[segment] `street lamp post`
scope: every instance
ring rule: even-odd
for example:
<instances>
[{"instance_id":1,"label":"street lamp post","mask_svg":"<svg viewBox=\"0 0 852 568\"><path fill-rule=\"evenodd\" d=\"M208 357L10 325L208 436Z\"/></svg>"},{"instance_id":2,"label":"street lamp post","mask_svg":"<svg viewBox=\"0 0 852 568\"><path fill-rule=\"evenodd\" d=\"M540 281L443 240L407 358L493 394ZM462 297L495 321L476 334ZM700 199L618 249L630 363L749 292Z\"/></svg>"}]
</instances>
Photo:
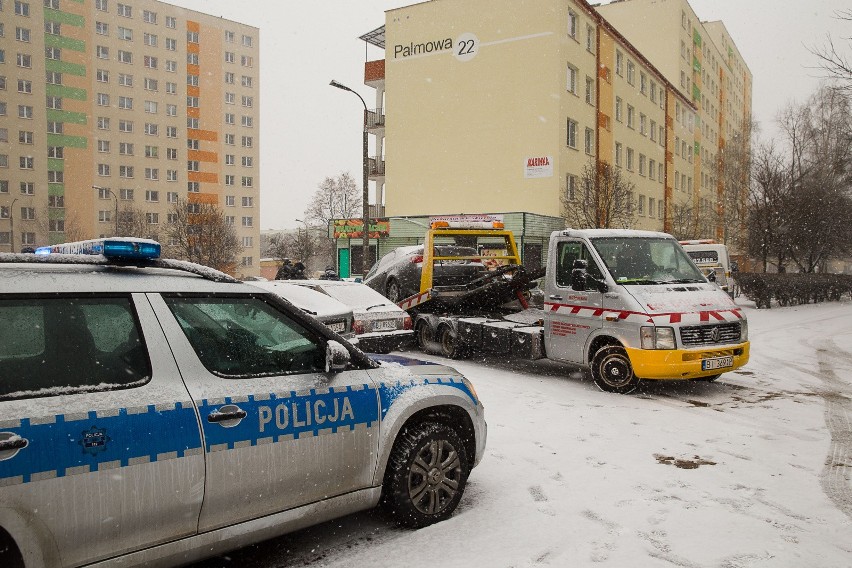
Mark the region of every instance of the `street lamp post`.
<instances>
[{"instance_id":1,"label":"street lamp post","mask_svg":"<svg viewBox=\"0 0 852 568\"><path fill-rule=\"evenodd\" d=\"M369 228L370 224L368 190L368 174L369 164L368 155L367 106L360 94L348 87L332 79L330 86L353 93L358 97L364 106L363 127L362 156L362 187L363 191L362 198L363 235L362 240L363 247L362 256L362 275L366 276L369 268Z\"/></svg>"},{"instance_id":2,"label":"street lamp post","mask_svg":"<svg viewBox=\"0 0 852 568\"><path fill-rule=\"evenodd\" d=\"M109 188L105 188L100 186L92 185L91 188L101 191L107 191L113 197L114 201L114 236L118 238L118 199L116 194Z\"/></svg>"},{"instance_id":3,"label":"street lamp post","mask_svg":"<svg viewBox=\"0 0 852 568\"><path fill-rule=\"evenodd\" d=\"M10 229L10 252L15 253L14 228L14 206L18 198L12 200L9 211Z\"/></svg>"}]
</instances>

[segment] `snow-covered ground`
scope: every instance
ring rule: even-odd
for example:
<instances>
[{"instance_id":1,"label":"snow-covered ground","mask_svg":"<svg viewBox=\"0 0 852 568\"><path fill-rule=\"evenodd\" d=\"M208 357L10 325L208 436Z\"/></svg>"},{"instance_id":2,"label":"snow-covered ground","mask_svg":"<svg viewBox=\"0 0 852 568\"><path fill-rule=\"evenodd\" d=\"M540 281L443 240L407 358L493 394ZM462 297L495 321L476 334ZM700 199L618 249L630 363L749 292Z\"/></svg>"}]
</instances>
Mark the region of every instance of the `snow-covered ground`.
<instances>
[{"instance_id":1,"label":"snow-covered ground","mask_svg":"<svg viewBox=\"0 0 852 568\"><path fill-rule=\"evenodd\" d=\"M457 361L452 364L473 381L486 408L489 436L485 459L472 473L464 499L452 519L418 531L398 529L379 513L363 513L308 529L208 562L204 566L439 567L470 566L505 567L543 566L852 567L852 301L757 311L745 302L752 344L750 364L714 383L650 383L628 397L600 392L588 378L568 367L547 362Z\"/></svg>"}]
</instances>

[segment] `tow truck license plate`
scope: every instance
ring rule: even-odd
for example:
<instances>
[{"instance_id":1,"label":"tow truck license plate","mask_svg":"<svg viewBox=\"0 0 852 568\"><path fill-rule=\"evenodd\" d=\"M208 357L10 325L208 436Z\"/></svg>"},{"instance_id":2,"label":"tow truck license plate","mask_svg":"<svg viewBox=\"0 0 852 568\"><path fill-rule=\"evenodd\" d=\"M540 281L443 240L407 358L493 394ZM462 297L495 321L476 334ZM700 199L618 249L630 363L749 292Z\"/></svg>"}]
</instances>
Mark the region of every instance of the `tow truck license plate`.
<instances>
[{"instance_id":1,"label":"tow truck license plate","mask_svg":"<svg viewBox=\"0 0 852 568\"><path fill-rule=\"evenodd\" d=\"M707 359L702 360L702 370L712 370L724 368L733 366L733 356L725 356L723 357L719 357Z\"/></svg>"}]
</instances>

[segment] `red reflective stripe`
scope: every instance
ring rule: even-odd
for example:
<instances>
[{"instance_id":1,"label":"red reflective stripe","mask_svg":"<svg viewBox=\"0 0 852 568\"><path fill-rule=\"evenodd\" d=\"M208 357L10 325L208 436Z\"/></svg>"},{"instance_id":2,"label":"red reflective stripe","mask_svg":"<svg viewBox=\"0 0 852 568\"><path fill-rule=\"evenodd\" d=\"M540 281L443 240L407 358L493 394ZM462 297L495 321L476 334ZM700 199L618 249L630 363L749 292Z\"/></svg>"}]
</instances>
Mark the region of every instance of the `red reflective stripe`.
<instances>
[{"instance_id":1,"label":"red reflective stripe","mask_svg":"<svg viewBox=\"0 0 852 568\"><path fill-rule=\"evenodd\" d=\"M674 313L670 314L670 323L674 324L676 323L680 323L681 321L681 315L683 314L677 313Z\"/></svg>"}]
</instances>

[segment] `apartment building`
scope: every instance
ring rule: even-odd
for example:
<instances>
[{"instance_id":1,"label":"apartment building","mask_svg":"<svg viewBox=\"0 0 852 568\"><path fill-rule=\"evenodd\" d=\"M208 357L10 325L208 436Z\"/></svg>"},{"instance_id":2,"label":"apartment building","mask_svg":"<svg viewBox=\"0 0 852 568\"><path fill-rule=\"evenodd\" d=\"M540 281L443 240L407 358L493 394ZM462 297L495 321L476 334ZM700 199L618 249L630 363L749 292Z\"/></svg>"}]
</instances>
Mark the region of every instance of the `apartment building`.
<instances>
[{"instance_id":1,"label":"apartment building","mask_svg":"<svg viewBox=\"0 0 852 568\"><path fill-rule=\"evenodd\" d=\"M259 274L259 29L153 0L0 0L0 252L115 234L118 216L141 218L151 236L163 237L173 203L182 198L193 204L209 203L222 207L244 249L233 272L245 276Z\"/></svg>"},{"instance_id":2,"label":"apartment building","mask_svg":"<svg viewBox=\"0 0 852 568\"><path fill-rule=\"evenodd\" d=\"M582 0L434 0L386 11L385 25L361 38L386 50L384 60L365 63L365 84L377 89L376 106L383 108L384 120L376 148L384 148L383 189L385 212L389 216L522 211L551 216L563 215L563 196L578 202L583 169L588 164L614 166L633 184L636 215L632 228L671 231L681 217L695 218L704 204L712 214L722 182L718 166L720 151L730 139L745 136L741 125L749 113L751 77L722 23L702 25L685 0L624 0L619 6L635 5L636 14L610 17L608 6L593 6ZM660 45L647 45L633 34L636 27ZM666 26L656 26L663 18L656 12L666 12ZM652 22L656 24L628 26L625 22Z\"/></svg>"}]
</instances>

